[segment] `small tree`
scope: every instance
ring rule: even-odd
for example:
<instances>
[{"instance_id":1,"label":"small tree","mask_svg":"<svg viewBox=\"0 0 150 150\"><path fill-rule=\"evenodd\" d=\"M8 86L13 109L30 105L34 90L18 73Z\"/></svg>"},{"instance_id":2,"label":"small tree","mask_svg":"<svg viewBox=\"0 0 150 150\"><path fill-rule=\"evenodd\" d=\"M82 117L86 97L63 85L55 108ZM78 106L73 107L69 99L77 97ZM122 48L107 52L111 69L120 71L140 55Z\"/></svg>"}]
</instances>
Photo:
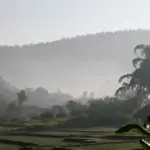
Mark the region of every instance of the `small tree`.
<instances>
[{"instance_id":1,"label":"small tree","mask_svg":"<svg viewBox=\"0 0 150 150\"><path fill-rule=\"evenodd\" d=\"M21 90L21 91L17 93L18 101L19 106L23 104L23 102L27 100L27 96L24 90Z\"/></svg>"},{"instance_id":2,"label":"small tree","mask_svg":"<svg viewBox=\"0 0 150 150\"><path fill-rule=\"evenodd\" d=\"M41 119L52 119L53 118L53 114L49 111L45 111L47 112L43 112L40 116Z\"/></svg>"},{"instance_id":3,"label":"small tree","mask_svg":"<svg viewBox=\"0 0 150 150\"><path fill-rule=\"evenodd\" d=\"M21 90L21 91L17 93L18 100L18 104L19 112L17 113L21 114L18 116L22 117L22 106L23 102L27 100L27 96L24 90Z\"/></svg>"}]
</instances>

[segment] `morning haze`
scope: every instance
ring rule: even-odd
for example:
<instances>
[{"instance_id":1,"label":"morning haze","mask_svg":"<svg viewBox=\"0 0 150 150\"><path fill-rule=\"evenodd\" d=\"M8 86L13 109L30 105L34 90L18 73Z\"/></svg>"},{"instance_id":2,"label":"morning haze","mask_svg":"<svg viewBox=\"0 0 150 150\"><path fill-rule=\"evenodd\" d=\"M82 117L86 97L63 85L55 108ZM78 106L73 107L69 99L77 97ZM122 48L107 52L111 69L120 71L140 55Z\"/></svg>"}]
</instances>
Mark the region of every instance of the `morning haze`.
<instances>
[{"instance_id":1,"label":"morning haze","mask_svg":"<svg viewBox=\"0 0 150 150\"><path fill-rule=\"evenodd\" d=\"M80 150L142 150L141 147L145 150L150 150L150 143L147 141L150 136L150 32L150 22L149 18L150 10L150 0L0 0L0 149L7 150ZM132 133L126 134L132 130Z\"/></svg>"},{"instance_id":2,"label":"morning haze","mask_svg":"<svg viewBox=\"0 0 150 150\"><path fill-rule=\"evenodd\" d=\"M1 19L0 32L0 45L14 45L12 46L0 46L0 66L1 70L0 75L12 84L19 88L29 87L34 88L41 86L45 88L50 92L54 92L59 89L76 97L82 94L83 91L94 91L98 96L112 95L117 87L117 80L120 75L132 69L131 59L133 58L133 49L135 45L143 43L148 43L150 38L150 32L147 30L125 30L131 28L135 29L140 28L148 28L150 25L146 17L142 17L147 13L146 9L140 11L141 7L148 8L149 1L145 1L135 0L131 1L127 0L114 0L113 2L106 0L78 0L74 1L66 0L24 0L26 1L15 0L11 1L7 0L0 0L0 15ZM123 30L120 32L110 33L102 33L100 32L113 31L116 30ZM125 10L127 6L128 11Z\"/></svg>"}]
</instances>

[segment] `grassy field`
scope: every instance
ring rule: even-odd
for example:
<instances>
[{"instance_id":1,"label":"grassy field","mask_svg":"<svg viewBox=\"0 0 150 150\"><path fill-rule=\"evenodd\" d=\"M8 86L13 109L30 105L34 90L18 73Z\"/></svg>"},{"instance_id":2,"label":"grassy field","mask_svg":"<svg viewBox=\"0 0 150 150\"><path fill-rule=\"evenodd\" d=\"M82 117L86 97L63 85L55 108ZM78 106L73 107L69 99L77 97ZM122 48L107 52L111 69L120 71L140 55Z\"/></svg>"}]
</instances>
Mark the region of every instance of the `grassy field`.
<instances>
[{"instance_id":1,"label":"grassy field","mask_svg":"<svg viewBox=\"0 0 150 150\"><path fill-rule=\"evenodd\" d=\"M27 142L31 143L36 144L35 149L40 150L47 150L52 149L55 147L59 147L74 150L138 150L142 149L142 148L138 142L140 137L136 133L136 135L132 133L124 135L115 135L114 132L117 129L109 128L89 128L91 129L66 130L56 131L38 132L34 133L30 132L22 133L17 133L17 135L11 134L0 134L0 150L18 150L20 146L19 144L16 144L15 141L20 142ZM13 143L9 143L9 141L11 141L15 142Z\"/></svg>"}]
</instances>

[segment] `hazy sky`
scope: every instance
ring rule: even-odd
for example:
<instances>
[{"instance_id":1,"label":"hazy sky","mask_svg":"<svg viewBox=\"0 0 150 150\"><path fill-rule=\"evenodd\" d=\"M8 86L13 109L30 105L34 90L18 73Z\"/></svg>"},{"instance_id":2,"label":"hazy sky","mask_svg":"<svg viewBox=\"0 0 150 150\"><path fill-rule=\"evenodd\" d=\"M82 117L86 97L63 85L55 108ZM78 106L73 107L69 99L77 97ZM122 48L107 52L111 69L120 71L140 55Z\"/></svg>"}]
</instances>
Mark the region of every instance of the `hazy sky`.
<instances>
[{"instance_id":1,"label":"hazy sky","mask_svg":"<svg viewBox=\"0 0 150 150\"><path fill-rule=\"evenodd\" d=\"M150 10L149 8L150 4L150 0L0 0L0 44L22 44L31 42L36 43L39 41L50 41L58 39L63 37L74 36L78 34L94 33L107 30L111 30L131 28L150 28L150 23L149 18Z\"/></svg>"},{"instance_id":2,"label":"hazy sky","mask_svg":"<svg viewBox=\"0 0 150 150\"><path fill-rule=\"evenodd\" d=\"M17 44L21 45L23 44L43 42L56 40L65 37L70 37L83 34L100 32L104 31L130 29L135 29L139 28L150 29L150 22L149 18L150 10L150 0L0 0L0 44ZM75 95L80 95L78 94L84 90L82 89L93 91L99 91L104 94L107 90L108 91L112 92L112 89L115 89L116 83L118 78L119 72L116 71L118 68L113 72L114 68L109 72L105 75L101 76L100 82L98 82L100 77L98 73L93 74L87 78L87 73L82 73L83 76L75 79L74 82L66 83L69 77L65 75L64 79L60 80L59 74L52 77L48 73L40 76L36 71L36 68L33 69L29 64L28 76L26 80L22 80L20 75L15 72L13 77L13 70L15 70L7 59L6 62L8 62L8 67L4 66L3 69L1 66L0 74L10 82L18 87L24 86L28 87L34 87L40 85L45 87L51 91L59 88L64 90L65 92L69 92ZM48 78L59 78L57 85L56 81L48 83ZM34 79L30 77L29 73L32 73L32 70L37 75ZM37 69L40 72L39 69L39 65ZM45 73L47 70L45 67ZM41 68L44 69L43 65Z\"/></svg>"}]
</instances>

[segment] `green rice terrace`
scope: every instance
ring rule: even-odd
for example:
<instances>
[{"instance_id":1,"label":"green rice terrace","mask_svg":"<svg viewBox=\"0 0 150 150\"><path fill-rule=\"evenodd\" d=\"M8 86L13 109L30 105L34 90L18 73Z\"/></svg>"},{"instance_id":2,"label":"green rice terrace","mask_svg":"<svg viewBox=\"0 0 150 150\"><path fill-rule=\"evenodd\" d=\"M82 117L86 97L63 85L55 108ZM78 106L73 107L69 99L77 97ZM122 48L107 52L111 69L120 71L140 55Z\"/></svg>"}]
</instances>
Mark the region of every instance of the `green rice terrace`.
<instances>
[{"instance_id":1,"label":"green rice terrace","mask_svg":"<svg viewBox=\"0 0 150 150\"><path fill-rule=\"evenodd\" d=\"M49 126L53 126L55 121L55 124L59 122L65 121L68 119L56 119L54 122L54 120L50 122L43 124L36 120L28 122L21 123L17 125L17 122L12 125L13 124L1 124L0 132L1 130L0 139L0 149L7 150L21 150L25 149L44 150L56 149L61 150L83 150L81 149L92 150L96 149L103 150L138 150L142 149L142 148L138 141L141 137L141 135L133 132L127 133L124 135L119 135L115 134L116 128L107 128L99 127L83 129L50 129ZM41 130L39 128L43 127Z\"/></svg>"}]
</instances>

